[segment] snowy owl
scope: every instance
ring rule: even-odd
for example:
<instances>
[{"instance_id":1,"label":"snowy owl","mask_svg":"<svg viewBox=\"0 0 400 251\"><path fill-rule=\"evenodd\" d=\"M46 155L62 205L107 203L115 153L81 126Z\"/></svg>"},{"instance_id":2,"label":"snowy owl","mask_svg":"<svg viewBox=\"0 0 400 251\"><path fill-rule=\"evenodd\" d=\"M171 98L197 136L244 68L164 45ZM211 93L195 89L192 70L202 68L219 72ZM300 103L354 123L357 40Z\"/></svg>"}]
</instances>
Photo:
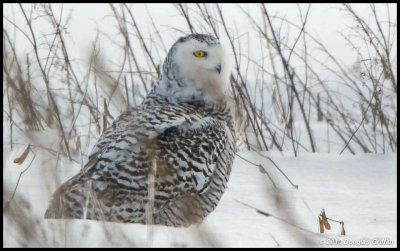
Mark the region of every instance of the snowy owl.
<instances>
[{"instance_id":1,"label":"snowy owl","mask_svg":"<svg viewBox=\"0 0 400 251\"><path fill-rule=\"evenodd\" d=\"M79 173L60 186L56 191L45 214L45 218L73 218L174 226L178 227L201 223L205 217L215 209L227 185L236 148L235 141L235 121L227 93L230 73L229 57L218 39L210 35L193 34L181 38L171 47L164 62L160 77L149 94L140 106L131 109L120 115L102 135L89 156L88 162Z\"/></svg>"}]
</instances>

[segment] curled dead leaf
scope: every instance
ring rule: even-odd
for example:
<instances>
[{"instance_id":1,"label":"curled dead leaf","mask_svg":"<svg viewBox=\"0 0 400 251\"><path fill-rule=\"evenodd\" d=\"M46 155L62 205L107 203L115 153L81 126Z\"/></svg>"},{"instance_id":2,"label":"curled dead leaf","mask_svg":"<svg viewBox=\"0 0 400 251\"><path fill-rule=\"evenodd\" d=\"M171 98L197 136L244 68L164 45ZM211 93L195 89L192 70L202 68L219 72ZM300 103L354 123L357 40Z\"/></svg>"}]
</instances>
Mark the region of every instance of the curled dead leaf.
<instances>
[{"instance_id":1,"label":"curled dead leaf","mask_svg":"<svg viewBox=\"0 0 400 251\"><path fill-rule=\"evenodd\" d=\"M14 163L19 165L23 164L23 163L27 157L28 154L30 149L30 145L29 143L27 147L24 151L18 158L14 159Z\"/></svg>"}]
</instances>

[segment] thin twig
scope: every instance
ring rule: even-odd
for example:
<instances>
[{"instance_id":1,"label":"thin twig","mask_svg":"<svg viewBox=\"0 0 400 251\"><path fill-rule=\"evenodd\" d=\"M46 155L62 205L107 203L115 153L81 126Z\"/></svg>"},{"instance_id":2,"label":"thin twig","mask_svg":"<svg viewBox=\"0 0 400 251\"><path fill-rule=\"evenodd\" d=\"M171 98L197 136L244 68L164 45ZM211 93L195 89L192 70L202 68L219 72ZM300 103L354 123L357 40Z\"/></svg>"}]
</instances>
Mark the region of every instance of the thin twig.
<instances>
[{"instance_id":1,"label":"thin twig","mask_svg":"<svg viewBox=\"0 0 400 251\"><path fill-rule=\"evenodd\" d=\"M5 207L3 208L3 212L7 211L8 208L10 204L13 199L18 187L20 180L22 176L29 168L34 160L36 156L36 155L32 149L30 149L30 150L34 156L29 164L20 174L18 178L17 183L15 187L12 195L9 201L7 201Z\"/></svg>"}]
</instances>

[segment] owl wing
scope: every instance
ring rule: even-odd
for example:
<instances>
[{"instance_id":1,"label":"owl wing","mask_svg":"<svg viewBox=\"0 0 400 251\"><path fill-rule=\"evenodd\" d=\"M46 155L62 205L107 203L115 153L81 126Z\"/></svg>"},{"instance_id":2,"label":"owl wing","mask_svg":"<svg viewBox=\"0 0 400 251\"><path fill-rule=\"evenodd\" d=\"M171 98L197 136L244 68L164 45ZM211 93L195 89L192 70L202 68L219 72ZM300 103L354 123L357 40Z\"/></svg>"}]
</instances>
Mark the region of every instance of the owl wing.
<instances>
[{"instance_id":1,"label":"owl wing","mask_svg":"<svg viewBox=\"0 0 400 251\"><path fill-rule=\"evenodd\" d=\"M101 218L109 220L125 220L122 215L114 212L118 208L123 207L138 211L138 215L143 209L143 202L147 196L148 174L152 159L156 158L157 167L156 184L156 207L160 207L171 199L193 193L200 193L204 191L209 183L211 175L214 171L218 155L223 148L226 134L226 126L223 122L212 117L205 117L195 110L183 107L169 107L163 106L154 106L149 109L133 109L121 115L102 135L89 156L89 160L81 172L62 185L54 194L53 199L46 213L45 218ZM96 200L88 202L89 193L95 193ZM156 154L149 156L149 151ZM126 217L132 218L132 214Z\"/></svg>"},{"instance_id":2,"label":"owl wing","mask_svg":"<svg viewBox=\"0 0 400 251\"><path fill-rule=\"evenodd\" d=\"M186 193L201 193L205 191L211 181L211 178L216 169L216 164L225 146L227 135L225 122L209 117L204 117L196 122L186 122L179 125L170 127L157 137L157 179L160 183L159 186L160 190L166 189L171 194L178 189L179 197ZM171 186L174 189L168 190Z\"/></svg>"},{"instance_id":3,"label":"owl wing","mask_svg":"<svg viewBox=\"0 0 400 251\"><path fill-rule=\"evenodd\" d=\"M173 109L163 106L155 106L150 109L138 110L122 115L105 132L99 140L89 157L89 162L84 168L95 172L104 171L121 171L130 170L128 179L136 178L147 179L148 173L137 173L137 169L148 169L152 158L156 159L157 169L156 176L157 186L161 191L165 189L169 191L169 198L174 195L178 195L184 192L192 192L196 193L204 191L210 181L210 177L215 170L216 163L225 145L227 136L227 126L225 122L210 116L204 116L199 112L192 109L181 107L173 107ZM174 189L169 190L170 186Z\"/></svg>"}]
</instances>

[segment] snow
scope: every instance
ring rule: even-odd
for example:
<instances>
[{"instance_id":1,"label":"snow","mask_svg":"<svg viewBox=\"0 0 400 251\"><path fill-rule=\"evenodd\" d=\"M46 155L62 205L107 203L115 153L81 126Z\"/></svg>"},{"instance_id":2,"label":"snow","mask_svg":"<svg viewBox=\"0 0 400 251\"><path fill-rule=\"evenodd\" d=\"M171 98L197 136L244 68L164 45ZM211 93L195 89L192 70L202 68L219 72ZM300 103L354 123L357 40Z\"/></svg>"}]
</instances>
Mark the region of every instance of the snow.
<instances>
[{"instance_id":1,"label":"snow","mask_svg":"<svg viewBox=\"0 0 400 251\"><path fill-rule=\"evenodd\" d=\"M49 186L44 180L52 165L33 165L23 174L15 197L23 197L29 203L28 217L35 219L36 225L29 227L41 233L26 239L20 232L13 219L7 216L9 212L3 213L3 247L16 247L20 246L39 247L47 246L66 247L205 247L213 246L226 247L283 247L330 246L334 242L337 247L344 243L350 243L354 246L370 246L375 247L374 242L380 241L381 247L397 247L397 192L397 172L396 168L397 154L380 155L375 154L344 155L313 153L302 153L297 158L286 152L258 152L239 151L238 155L257 164L261 163L276 185L276 190L267 175L257 167L236 156L227 189L215 211L208 216L200 225L187 228L176 228L135 224L126 224L80 220L44 220L43 216L55 184ZM14 188L20 172L26 168L33 156L28 156L27 162L20 166L13 164L11 158L5 160L3 185L9 189ZM340 223L330 222L331 230L326 230L324 234L319 233L318 215L324 208L328 218L344 222L345 236L340 235ZM59 182L63 182L79 170L79 165L68 165L68 161L60 162L58 168L61 173ZM270 157L299 189L294 188L265 156ZM268 217L260 214L246 204L273 215ZM46 161L46 157L38 155L36 161L40 163Z\"/></svg>"}]
</instances>

